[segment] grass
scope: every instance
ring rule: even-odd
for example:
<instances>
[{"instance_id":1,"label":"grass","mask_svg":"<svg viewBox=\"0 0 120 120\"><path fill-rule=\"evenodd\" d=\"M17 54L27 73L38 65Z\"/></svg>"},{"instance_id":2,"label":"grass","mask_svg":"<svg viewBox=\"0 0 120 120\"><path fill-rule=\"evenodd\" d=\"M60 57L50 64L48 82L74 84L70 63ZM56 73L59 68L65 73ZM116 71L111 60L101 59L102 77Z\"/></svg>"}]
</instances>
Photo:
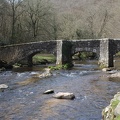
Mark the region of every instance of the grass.
<instances>
[{"instance_id":1,"label":"grass","mask_svg":"<svg viewBox=\"0 0 120 120\"><path fill-rule=\"evenodd\" d=\"M51 63L55 63L56 59L56 57L52 54L35 54L37 55L33 56L33 63L35 63L46 62L44 61Z\"/></svg>"}]
</instances>

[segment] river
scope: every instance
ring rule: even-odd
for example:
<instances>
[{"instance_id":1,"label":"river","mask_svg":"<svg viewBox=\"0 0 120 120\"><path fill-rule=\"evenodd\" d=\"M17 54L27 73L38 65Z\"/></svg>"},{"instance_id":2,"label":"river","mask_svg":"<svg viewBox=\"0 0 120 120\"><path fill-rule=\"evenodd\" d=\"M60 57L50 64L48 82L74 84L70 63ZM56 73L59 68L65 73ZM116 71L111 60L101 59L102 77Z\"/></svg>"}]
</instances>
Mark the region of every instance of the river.
<instances>
[{"instance_id":1,"label":"river","mask_svg":"<svg viewBox=\"0 0 120 120\"><path fill-rule=\"evenodd\" d=\"M108 105L110 101L117 92L120 91L120 83L118 79L111 79L107 77L108 73L102 72L98 67L96 62L94 61L89 61L86 63L77 63L73 69L71 70L67 70L53 71L53 76L46 78L39 79L33 75L36 75L34 74L42 73L44 67L22 68L15 69L12 71L5 71L0 73L0 84L6 84L10 87L9 88L4 90L4 92L0 92L0 120L101 120L102 118L101 113L102 109ZM71 92L75 94L76 98L73 100L68 100L58 99L52 98L53 94L46 95L42 93L47 90L50 89L54 89L55 92Z\"/></svg>"}]
</instances>

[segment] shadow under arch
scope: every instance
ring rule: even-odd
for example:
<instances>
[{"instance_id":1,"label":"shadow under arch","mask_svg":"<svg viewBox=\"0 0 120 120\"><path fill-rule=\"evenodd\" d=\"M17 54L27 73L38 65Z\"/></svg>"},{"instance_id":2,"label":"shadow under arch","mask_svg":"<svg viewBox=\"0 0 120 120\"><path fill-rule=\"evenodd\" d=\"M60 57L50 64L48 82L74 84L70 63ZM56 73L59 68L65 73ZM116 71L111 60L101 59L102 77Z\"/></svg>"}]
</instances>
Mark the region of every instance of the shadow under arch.
<instances>
[{"instance_id":1,"label":"shadow under arch","mask_svg":"<svg viewBox=\"0 0 120 120\"><path fill-rule=\"evenodd\" d=\"M72 60L87 60L98 59L98 56L96 52L90 51L76 51L76 53L75 51L73 55L72 53Z\"/></svg>"},{"instance_id":2,"label":"shadow under arch","mask_svg":"<svg viewBox=\"0 0 120 120\"><path fill-rule=\"evenodd\" d=\"M56 59L56 52L53 52L49 51L51 52L46 51L36 50L35 51L29 52L26 58L24 58L24 61L26 59L28 67L29 66L30 67L34 65L33 61L33 57L38 54L39 54L40 57L40 53L42 56L42 54L46 55L45 54L49 55L50 54L54 56L55 56ZM47 64L47 59L46 62ZM49 62L48 61L48 63L49 63Z\"/></svg>"}]
</instances>

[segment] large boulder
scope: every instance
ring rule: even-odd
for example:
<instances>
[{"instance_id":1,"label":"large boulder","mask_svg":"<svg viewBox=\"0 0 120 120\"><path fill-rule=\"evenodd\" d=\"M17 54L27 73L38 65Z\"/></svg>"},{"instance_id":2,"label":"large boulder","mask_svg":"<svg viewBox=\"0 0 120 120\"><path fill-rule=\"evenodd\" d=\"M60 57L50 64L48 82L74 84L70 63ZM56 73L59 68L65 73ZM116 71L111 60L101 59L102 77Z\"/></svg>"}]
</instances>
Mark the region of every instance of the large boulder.
<instances>
[{"instance_id":1,"label":"large boulder","mask_svg":"<svg viewBox=\"0 0 120 120\"><path fill-rule=\"evenodd\" d=\"M59 92L54 95L53 96L54 98L61 99L70 99L71 100L75 98L75 95L73 93L65 92Z\"/></svg>"},{"instance_id":2,"label":"large boulder","mask_svg":"<svg viewBox=\"0 0 120 120\"><path fill-rule=\"evenodd\" d=\"M120 92L118 92L111 101L109 107L108 105L105 109L104 108L102 112L103 120L120 120Z\"/></svg>"}]
</instances>

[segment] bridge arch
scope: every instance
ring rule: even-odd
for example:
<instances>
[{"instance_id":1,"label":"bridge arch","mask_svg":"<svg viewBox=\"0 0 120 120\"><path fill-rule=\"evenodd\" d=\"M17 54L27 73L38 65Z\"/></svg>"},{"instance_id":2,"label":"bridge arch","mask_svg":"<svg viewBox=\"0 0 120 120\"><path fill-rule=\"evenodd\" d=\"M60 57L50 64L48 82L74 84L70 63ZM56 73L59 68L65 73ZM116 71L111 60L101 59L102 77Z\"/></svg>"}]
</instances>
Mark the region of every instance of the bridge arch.
<instances>
[{"instance_id":1,"label":"bridge arch","mask_svg":"<svg viewBox=\"0 0 120 120\"><path fill-rule=\"evenodd\" d=\"M39 53L40 54L54 54L52 55L56 56L56 51L50 52L52 51L43 51L39 50L35 50L31 52L27 55L26 59L27 57L27 60L28 66L32 66L33 64L33 56L34 56Z\"/></svg>"},{"instance_id":2,"label":"bridge arch","mask_svg":"<svg viewBox=\"0 0 120 120\"><path fill-rule=\"evenodd\" d=\"M24 59L28 59L30 63L30 58L35 54L39 52L49 53L57 55L56 54L57 49L57 45L56 41L39 41L41 42L26 43L22 44L10 45L2 47L0 47L0 60L3 60L7 62L8 64L13 65L13 64L18 62Z\"/></svg>"},{"instance_id":3,"label":"bridge arch","mask_svg":"<svg viewBox=\"0 0 120 120\"><path fill-rule=\"evenodd\" d=\"M80 52L91 52L96 54L98 59L100 55L100 40L79 40L81 41L77 40L74 42L73 40L72 46L73 44L72 51L72 56L77 53Z\"/></svg>"},{"instance_id":4,"label":"bridge arch","mask_svg":"<svg viewBox=\"0 0 120 120\"><path fill-rule=\"evenodd\" d=\"M98 56L96 52L88 51L78 51L73 54L72 55L72 59L75 60L87 60L98 59Z\"/></svg>"}]
</instances>

